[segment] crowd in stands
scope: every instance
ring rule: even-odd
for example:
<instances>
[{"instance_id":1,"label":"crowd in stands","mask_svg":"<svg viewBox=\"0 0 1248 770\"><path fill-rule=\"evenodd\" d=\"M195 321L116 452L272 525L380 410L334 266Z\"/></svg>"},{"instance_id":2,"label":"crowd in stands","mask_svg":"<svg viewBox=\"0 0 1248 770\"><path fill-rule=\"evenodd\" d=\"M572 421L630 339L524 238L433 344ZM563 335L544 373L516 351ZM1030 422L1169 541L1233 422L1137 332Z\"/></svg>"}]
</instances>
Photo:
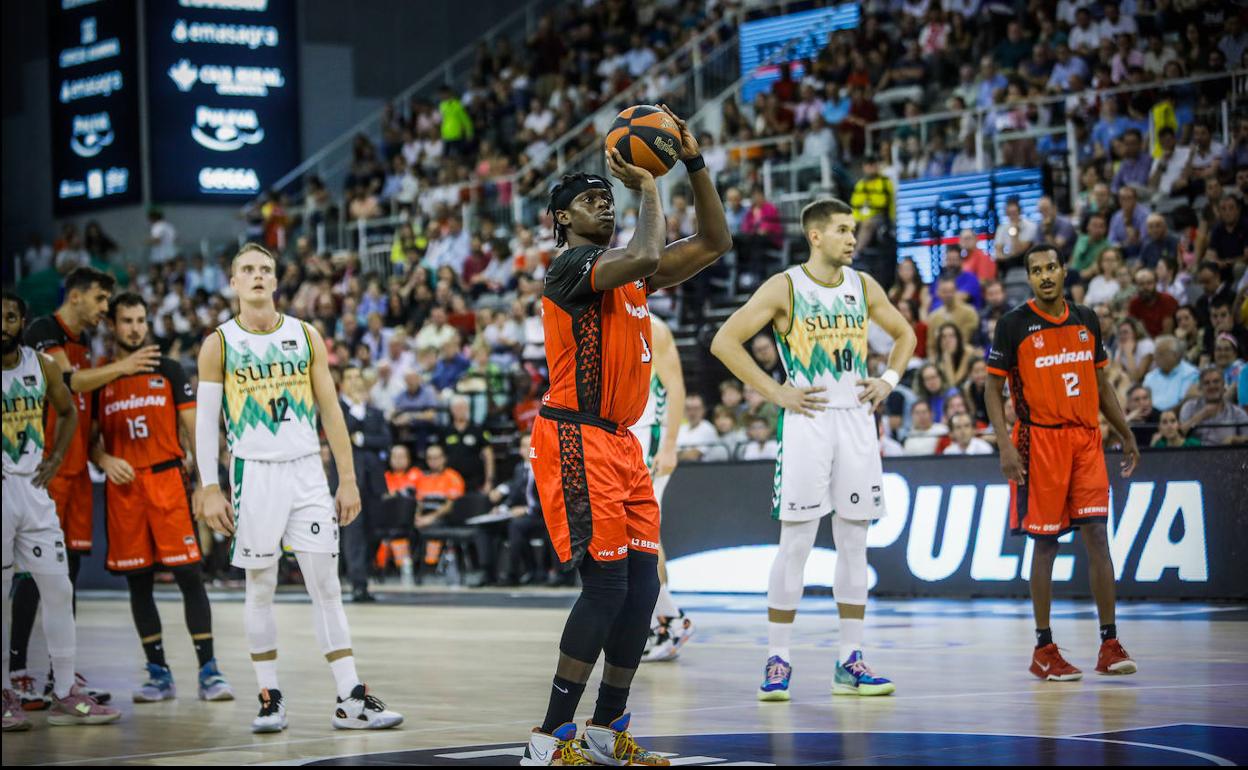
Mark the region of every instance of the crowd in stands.
<instances>
[{"instance_id":1,"label":"crowd in stands","mask_svg":"<svg viewBox=\"0 0 1248 770\"><path fill-rule=\"evenodd\" d=\"M996 235L966 230L934 256L939 271L929 283L913 260L893 261L896 276L878 276L920 341L912 369L878 415L884 455L989 454L997 441L986 418L986 360L998 318L1027 295L1017 278L1023 251L1039 241L1056 245L1068 267L1068 297L1095 309L1110 360L1108 372L1142 448L1248 444L1248 117L1235 116L1227 142L1212 115L1229 84L1057 104L1081 117L1077 206L1069 212L1048 196L1031 212L1010 200ZM522 544L537 528L532 503L517 487L525 465L517 449L531 427L547 382L540 304L545 266L557 252L549 216L507 227L481 215L464 220L464 200L442 200L397 228L385 271L367 270L356 252L319 253L300 224L341 205L314 179L300 213L290 213L276 195L259 208L247 234L282 253L277 307L314 324L327 341L334 374L359 373L346 404L381 416L386 496L413 489L424 525L444 524L453 507L474 515L501 506L516 517L490 536ZM880 117L880 94L908 88L902 114L964 104L995 109L1041 90L1063 93L1240 64L1248 42L1236 11L1220 3L1098 3L1031 3L1023 25L996 0L905 1L894 15L870 1L862 29L838 34L798 80L784 77L738 126L724 120L729 139L792 131L849 161L862 155L862 124ZM381 149L361 138L344 203L358 217L375 215L391 199L407 204L437 182L516 167L544 139L692 34L721 18L693 2L635 8L622 0L603 0L547 17L525 50L482 49L469 92L393 111ZM152 212L149 264L123 253L97 223L68 224L50 245L36 238L22 255L23 291L36 315L56 308L60 276L82 263L107 269L150 301L154 340L192 371L200 339L232 314L228 248L213 256L180 251L175 224ZM691 383L678 443L681 462L770 459L777 453L775 408L735 380L718 381L712 375ZM867 158L849 199L861 223L860 248L886 249L896 183L907 176L955 173L966 165L909 161L889 151ZM758 273L776 269L765 257L785 239L802 239L758 186L722 188L738 266ZM693 206L678 193L666 212L671 240L694 232ZM750 350L762 367L781 380L784 372L770 336L759 335ZM890 340L873 329L869 368L882 372ZM617 238L627 240L636 214L621 204ZM405 545L382 548L399 566L411 556ZM957 93L947 105L927 100L951 84ZM657 294L652 310L667 315L671 299ZM1102 421L1107 450L1117 441ZM1057 119L1028 109L1028 120ZM710 357L694 346L685 355Z\"/></svg>"}]
</instances>

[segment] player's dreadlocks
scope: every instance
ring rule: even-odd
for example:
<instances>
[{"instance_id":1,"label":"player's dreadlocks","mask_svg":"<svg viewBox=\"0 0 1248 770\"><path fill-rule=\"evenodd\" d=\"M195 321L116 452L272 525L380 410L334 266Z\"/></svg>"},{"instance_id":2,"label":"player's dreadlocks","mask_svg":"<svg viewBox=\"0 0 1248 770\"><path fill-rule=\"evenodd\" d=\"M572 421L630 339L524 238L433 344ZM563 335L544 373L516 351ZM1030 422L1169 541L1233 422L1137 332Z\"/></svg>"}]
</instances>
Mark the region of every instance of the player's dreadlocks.
<instances>
[{"instance_id":1,"label":"player's dreadlocks","mask_svg":"<svg viewBox=\"0 0 1248 770\"><path fill-rule=\"evenodd\" d=\"M559 182L551 189L547 211L554 217L557 210L566 210L576 196L587 190L597 188L603 189L613 198L611 185L606 179L597 175L577 172L562 175ZM553 228L556 241L556 247L563 247L567 242L567 234L566 227L555 218Z\"/></svg>"}]
</instances>

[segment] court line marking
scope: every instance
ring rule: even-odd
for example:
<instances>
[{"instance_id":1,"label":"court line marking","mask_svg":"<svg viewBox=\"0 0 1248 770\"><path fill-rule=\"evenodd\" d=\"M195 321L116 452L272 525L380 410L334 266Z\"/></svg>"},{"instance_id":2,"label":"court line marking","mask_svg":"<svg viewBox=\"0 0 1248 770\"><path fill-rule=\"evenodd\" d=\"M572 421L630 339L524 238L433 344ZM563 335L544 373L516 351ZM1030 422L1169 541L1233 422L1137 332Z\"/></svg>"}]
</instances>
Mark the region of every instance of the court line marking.
<instances>
[{"instance_id":1,"label":"court line marking","mask_svg":"<svg viewBox=\"0 0 1248 770\"><path fill-rule=\"evenodd\" d=\"M266 741L230 746L220 746L102 757L94 757L45 763L39 763L34 766L57 766L160 758L194 754L209 754L268 746L283 746L324 741L338 741L362 737L356 731L346 734L312 738L301 738L284 741ZM393 735L412 735L422 733L436 733L462 729L498 727L515 724L531 724L529 719L398 731L378 731L371 734L377 738L384 738ZM1163 689L1197 689L1246 686L1248 682L1178 685L1158 685L1115 689L1110 691L1123 693ZM924 699L1038 694L1035 689L951 694L937 694L894 699L908 701ZM694 713L743 708L741 702L730 705L634 712L642 717ZM1098 740L1079 736L1048 736L990 733L967 733L940 731L939 734L990 735L1055 739ZM646 737L667 737L671 735L706 735L719 733L695 733L684 732L671 734L646 734ZM356 756L361 753L354 753L303 759L310 761ZM1203 725L1190 721L1154 727L1173 726L1187 724L1248 729L1240 726L1218 725ZM812 702L793 704L794 707L832 707L831 703L824 704ZM792 730L785 733L845 732L833 730ZM906 732L895 730L852 731L856 733L881 733ZM457 748L452 746L405 750L417 751ZM1054 694L1070 691L1051 689ZM1153 729L1146 727L1124 729Z\"/></svg>"}]
</instances>

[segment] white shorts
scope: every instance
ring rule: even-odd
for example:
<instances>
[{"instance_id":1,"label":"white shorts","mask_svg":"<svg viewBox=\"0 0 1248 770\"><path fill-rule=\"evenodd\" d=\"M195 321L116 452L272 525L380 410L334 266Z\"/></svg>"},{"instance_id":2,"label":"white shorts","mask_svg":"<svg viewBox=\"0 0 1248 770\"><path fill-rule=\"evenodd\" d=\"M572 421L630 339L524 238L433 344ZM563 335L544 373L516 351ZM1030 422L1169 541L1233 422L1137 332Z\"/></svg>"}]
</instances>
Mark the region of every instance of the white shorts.
<instances>
[{"instance_id":1,"label":"white shorts","mask_svg":"<svg viewBox=\"0 0 1248 770\"><path fill-rule=\"evenodd\" d=\"M657 456L663 435L661 426L658 422L643 426L635 425L629 428L639 442L647 470L652 474L654 497L662 509L663 494L667 485L671 478L671 474L657 478L653 477L655 460Z\"/></svg>"},{"instance_id":2,"label":"white shorts","mask_svg":"<svg viewBox=\"0 0 1248 770\"><path fill-rule=\"evenodd\" d=\"M876 426L871 413L865 409L828 409L812 418L783 411L777 429L780 448L777 458L773 490L772 517L784 521L808 521L832 513L849 520L871 521L885 517L882 487L882 463Z\"/></svg>"},{"instance_id":3,"label":"white shorts","mask_svg":"<svg viewBox=\"0 0 1248 770\"><path fill-rule=\"evenodd\" d=\"M231 550L231 565L245 569L265 568L273 564L281 557L283 546L297 552L338 553L338 526L334 503L320 457L316 454L280 463L233 458L230 474L236 530Z\"/></svg>"},{"instance_id":4,"label":"white shorts","mask_svg":"<svg viewBox=\"0 0 1248 770\"><path fill-rule=\"evenodd\" d=\"M3 569L40 574L68 574L68 569L64 537L54 504L46 490L35 486L31 475L19 475L10 473L5 475L2 487L3 520L2 547Z\"/></svg>"}]
</instances>

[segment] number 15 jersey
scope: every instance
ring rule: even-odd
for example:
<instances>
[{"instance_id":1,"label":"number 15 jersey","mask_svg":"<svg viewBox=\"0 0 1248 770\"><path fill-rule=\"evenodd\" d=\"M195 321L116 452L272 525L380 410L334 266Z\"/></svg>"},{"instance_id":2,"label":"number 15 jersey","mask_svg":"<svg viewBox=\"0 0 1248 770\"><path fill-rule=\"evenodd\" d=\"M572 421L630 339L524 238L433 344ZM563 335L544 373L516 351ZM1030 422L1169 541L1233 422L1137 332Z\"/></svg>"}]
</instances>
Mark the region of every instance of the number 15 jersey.
<instances>
[{"instance_id":1,"label":"number 15 jersey","mask_svg":"<svg viewBox=\"0 0 1248 770\"><path fill-rule=\"evenodd\" d=\"M1063 315L1055 317L1041 311L1033 299L1007 312L998 322L987 366L988 372L1007 379L1017 415L1022 422L1043 427L1079 426L1099 430L1099 395L1096 371L1108 364L1101 337L1099 320L1092 310L1084 306L1067 303Z\"/></svg>"},{"instance_id":2,"label":"number 15 jersey","mask_svg":"<svg viewBox=\"0 0 1248 770\"><path fill-rule=\"evenodd\" d=\"M234 458L273 462L288 461L319 453L320 445L317 429L317 412L311 378L313 355L309 333L303 321L281 314L277 327L267 332L250 331L234 317L215 330L221 339L224 389L223 405L229 449Z\"/></svg>"}]
</instances>

